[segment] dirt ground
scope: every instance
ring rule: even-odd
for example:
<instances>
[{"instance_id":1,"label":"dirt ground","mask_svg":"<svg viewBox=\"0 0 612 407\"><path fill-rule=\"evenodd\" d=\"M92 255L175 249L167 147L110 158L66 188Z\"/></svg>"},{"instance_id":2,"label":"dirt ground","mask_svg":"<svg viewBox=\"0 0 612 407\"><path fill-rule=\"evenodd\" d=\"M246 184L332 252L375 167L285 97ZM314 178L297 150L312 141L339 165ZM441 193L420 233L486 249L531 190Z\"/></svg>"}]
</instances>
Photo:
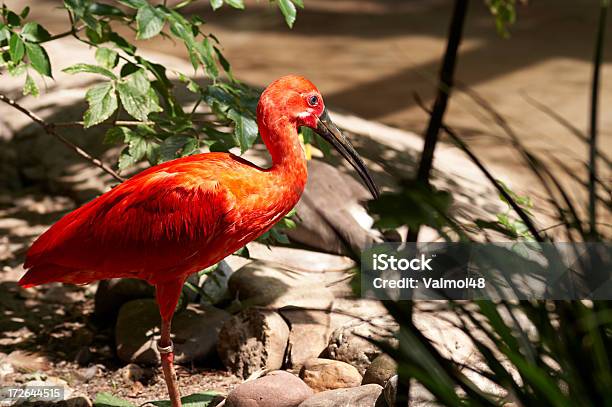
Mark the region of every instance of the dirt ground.
<instances>
[{"instance_id":1,"label":"dirt ground","mask_svg":"<svg viewBox=\"0 0 612 407\"><path fill-rule=\"evenodd\" d=\"M200 0L187 10L204 18L208 29L219 38L238 78L258 86L264 86L277 77L289 73L299 73L308 77L320 88L328 105L370 119L418 133L423 133L427 118L414 101L415 92L430 104L435 90L435 79L443 51L452 4L451 0L306 0L306 9L300 10L293 31L287 28L276 6L266 1L247 0L247 10L233 10L226 6L216 12L211 11L208 1ZM597 1L541 0L519 6L517 23L510 28L511 37L503 39L496 32L493 21L482 1L471 2L457 73L457 82L478 92L511 123L519 139L535 152L552 155L562 161L575 174L586 175L583 163L587 156L587 147L562 126L528 102L530 97L551 108L583 132L587 132L592 58L598 13ZM507 135L465 93L457 92L452 100L447 119L496 172L498 176L511 182L515 188L528 190L532 180L509 146ZM602 74L600 134L598 147L605 152L612 151L612 115L605 113L612 102L612 87L608 86L612 72L612 41L607 41ZM50 0L24 1L10 0L8 4L33 4L32 17L46 24L56 33L65 27L65 12L57 7L59 2ZM151 40L142 42L140 46L185 57L184 49L171 41ZM601 167L603 180L610 181L610 171Z\"/></svg>"}]
</instances>

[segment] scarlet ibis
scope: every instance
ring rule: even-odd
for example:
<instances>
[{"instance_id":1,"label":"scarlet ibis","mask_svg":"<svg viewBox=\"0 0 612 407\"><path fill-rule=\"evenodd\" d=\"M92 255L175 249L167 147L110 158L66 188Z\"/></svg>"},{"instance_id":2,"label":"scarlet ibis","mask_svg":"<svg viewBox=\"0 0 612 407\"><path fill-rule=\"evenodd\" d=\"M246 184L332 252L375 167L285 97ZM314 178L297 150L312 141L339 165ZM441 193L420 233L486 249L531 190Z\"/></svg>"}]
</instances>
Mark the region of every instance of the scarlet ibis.
<instances>
[{"instance_id":1,"label":"scarlet ibis","mask_svg":"<svg viewBox=\"0 0 612 407\"><path fill-rule=\"evenodd\" d=\"M180 395L173 366L173 346L170 335L172 317L184 283L189 275L216 263L266 232L296 205L304 189L307 178L306 158L298 137L298 127L309 126L337 149L357 171L375 198L379 192L365 165L348 140L331 121L320 93L310 81L300 76L285 76L271 83L262 94L257 107L257 121L260 134L271 155L272 167L264 169L230 153L206 153L181 158L149 168L62 218L36 240L28 251L24 267L28 270L19 282L24 288L51 282L83 284L97 280L126 277L143 279L156 287L156 295L161 317L161 337L157 344L162 360L162 368L172 405L180 406Z\"/></svg>"}]
</instances>

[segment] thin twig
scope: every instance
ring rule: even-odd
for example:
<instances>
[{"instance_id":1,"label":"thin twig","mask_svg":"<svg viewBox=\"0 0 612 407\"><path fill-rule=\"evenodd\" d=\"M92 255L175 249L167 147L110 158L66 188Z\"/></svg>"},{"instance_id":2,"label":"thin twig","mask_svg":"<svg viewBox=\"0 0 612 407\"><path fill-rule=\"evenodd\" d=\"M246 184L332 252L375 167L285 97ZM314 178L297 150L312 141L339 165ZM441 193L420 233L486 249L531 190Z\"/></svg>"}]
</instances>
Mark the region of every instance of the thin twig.
<instances>
[{"instance_id":1,"label":"thin twig","mask_svg":"<svg viewBox=\"0 0 612 407\"><path fill-rule=\"evenodd\" d=\"M17 103L13 100L2 94L0 94L0 101L1 101L13 107L27 116L43 128L46 133L56 138L77 154L94 165L100 168L109 174L118 181L121 182L125 180L107 165L98 159L95 158L78 146L74 144L64 137L55 131L55 125L46 121L34 113Z\"/></svg>"}]
</instances>

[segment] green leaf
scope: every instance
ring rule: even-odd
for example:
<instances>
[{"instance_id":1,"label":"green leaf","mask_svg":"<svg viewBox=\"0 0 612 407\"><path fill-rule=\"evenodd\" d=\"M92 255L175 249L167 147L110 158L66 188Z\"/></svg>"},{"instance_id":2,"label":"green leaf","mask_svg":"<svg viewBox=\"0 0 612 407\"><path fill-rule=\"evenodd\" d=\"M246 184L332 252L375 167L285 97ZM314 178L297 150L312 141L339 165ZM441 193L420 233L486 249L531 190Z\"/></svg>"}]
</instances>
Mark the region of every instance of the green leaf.
<instances>
[{"instance_id":1,"label":"green leaf","mask_svg":"<svg viewBox=\"0 0 612 407\"><path fill-rule=\"evenodd\" d=\"M89 13L100 16L115 17L124 17L125 13L118 8L107 4L99 3L94 3L89 6Z\"/></svg>"},{"instance_id":2,"label":"green leaf","mask_svg":"<svg viewBox=\"0 0 612 407\"><path fill-rule=\"evenodd\" d=\"M23 20L24 19L28 16L30 11L30 7L28 6L27 6L21 11L20 16Z\"/></svg>"},{"instance_id":3,"label":"green leaf","mask_svg":"<svg viewBox=\"0 0 612 407\"><path fill-rule=\"evenodd\" d=\"M9 39L11 34L6 25L1 22L0 23L0 42L4 41Z\"/></svg>"},{"instance_id":4,"label":"green leaf","mask_svg":"<svg viewBox=\"0 0 612 407\"><path fill-rule=\"evenodd\" d=\"M228 112L228 116L235 124L234 134L237 143L240 147L242 153L251 148L258 134L258 129L257 124L254 120L243 115L233 109Z\"/></svg>"},{"instance_id":5,"label":"green leaf","mask_svg":"<svg viewBox=\"0 0 612 407\"><path fill-rule=\"evenodd\" d=\"M303 0L292 0L292 2L296 5L301 8L304 8L304 5Z\"/></svg>"},{"instance_id":6,"label":"green leaf","mask_svg":"<svg viewBox=\"0 0 612 407\"><path fill-rule=\"evenodd\" d=\"M287 24L291 29L296 19L296 8L294 4L289 0L278 0L278 4L281 11L285 18Z\"/></svg>"},{"instance_id":7,"label":"green leaf","mask_svg":"<svg viewBox=\"0 0 612 407\"><path fill-rule=\"evenodd\" d=\"M132 8L138 9L149 4L147 2L146 0L118 0L118 2L123 4Z\"/></svg>"},{"instance_id":8,"label":"green leaf","mask_svg":"<svg viewBox=\"0 0 612 407\"><path fill-rule=\"evenodd\" d=\"M159 163L186 156L193 154L197 148L197 140L193 137L174 135L164 140L160 146L159 153Z\"/></svg>"},{"instance_id":9,"label":"green leaf","mask_svg":"<svg viewBox=\"0 0 612 407\"><path fill-rule=\"evenodd\" d=\"M39 89L37 85L31 76L28 74L26 77L26 81L23 90L23 94L26 95L38 96L39 94Z\"/></svg>"},{"instance_id":10,"label":"green leaf","mask_svg":"<svg viewBox=\"0 0 612 407\"><path fill-rule=\"evenodd\" d=\"M12 11L8 11L8 13L6 19L9 26L13 27L17 27L21 25L21 19L17 14Z\"/></svg>"},{"instance_id":11,"label":"green leaf","mask_svg":"<svg viewBox=\"0 0 612 407\"><path fill-rule=\"evenodd\" d=\"M113 127L108 130L105 135L104 142L106 144L120 144L127 143L133 135L134 131L127 127L123 126Z\"/></svg>"},{"instance_id":12,"label":"green leaf","mask_svg":"<svg viewBox=\"0 0 612 407\"><path fill-rule=\"evenodd\" d=\"M39 42L48 41L51 37L50 33L43 27L40 24L33 22L26 23L21 31L21 36L25 41L34 42Z\"/></svg>"},{"instance_id":13,"label":"green leaf","mask_svg":"<svg viewBox=\"0 0 612 407\"><path fill-rule=\"evenodd\" d=\"M108 69L112 69L117 66L118 60L118 53L108 48L98 48L95 53L95 57L98 64Z\"/></svg>"},{"instance_id":14,"label":"green leaf","mask_svg":"<svg viewBox=\"0 0 612 407\"><path fill-rule=\"evenodd\" d=\"M29 60L33 68L39 73L45 76L52 77L51 67L49 58L44 48L37 44L33 43L25 43L26 51Z\"/></svg>"},{"instance_id":15,"label":"green leaf","mask_svg":"<svg viewBox=\"0 0 612 407\"><path fill-rule=\"evenodd\" d=\"M223 4L223 0L210 0L210 4L211 4L213 10L216 10L220 8Z\"/></svg>"},{"instance_id":16,"label":"green leaf","mask_svg":"<svg viewBox=\"0 0 612 407\"><path fill-rule=\"evenodd\" d=\"M117 79L116 75L107 69L99 66L88 64L83 63L79 63L64 69L63 72L70 74L82 73L86 73L99 74L107 77L111 79Z\"/></svg>"},{"instance_id":17,"label":"green leaf","mask_svg":"<svg viewBox=\"0 0 612 407\"><path fill-rule=\"evenodd\" d=\"M243 9L245 8L243 0L224 0L225 2L226 3L232 7L238 9Z\"/></svg>"},{"instance_id":18,"label":"green leaf","mask_svg":"<svg viewBox=\"0 0 612 407\"><path fill-rule=\"evenodd\" d=\"M93 404L96 407L136 407L132 403L114 396L112 394L105 392L96 394Z\"/></svg>"},{"instance_id":19,"label":"green leaf","mask_svg":"<svg viewBox=\"0 0 612 407\"><path fill-rule=\"evenodd\" d=\"M128 113L135 118L142 121L147 121L149 113L162 111L157 95L146 76L146 73L142 69L133 73L117 83L117 88L122 104Z\"/></svg>"},{"instance_id":20,"label":"green leaf","mask_svg":"<svg viewBox=\"0 0 612 407\"><path fill-rule=\"evenodd\" d=\"M200 56L200 60L205 64L206 71L211 78L216 78L220 75L214 58L215 52L213 48L212 43L208 38L204 38L202 44L196 48Z\"/></svg>"},{"instance_id":21,"label":"green leaf","mask_svg":"<svg viewBox=\"0 0 612 407\"><path fill-rule=\"evenodd\" d=\"M115 112L118 107L117 97L114 86L110 81L106 83L98 84L89 89L86 94L86 99L89 105L89 109L84 113L84 127L87 128L100 123L107 119Z\"/></svg>"},{"instance_id":22,"label":"green leaf","mask_svg":"<svg viewBox=\"0 0 612 407\"><path fill-rule=\"evenodd\" d=\"M12 32L9 44L9 51L11 58L12 62L15 64L19 63L23 58L25 54L25 46L23 41L18 34Z\"/></svg>"},{"instance_id":23,"label":"green leaf","mask_svg":"<svg viewBox=\"0 0 612 407\"><path fill-rule=\"evenodd\" d=\"M166 16L162 11L147 4L139 9L136 17L137 27L137 39L149 39L159 34L164 27Z\"/></svg>"},{"instance_id":24,"label":"green leaf","mask_svg":"<svg viewBox=\"0 0 612 407\"><path fill-rule=\"evenodd\" d=\"M198 393L187 396L181 398L181 400L183 407L209 407L211 402L216 398L219 394L215 392L209 391L210 392ZM170 407L171 405L170 401L165 400L151 401L150 403L157 407Z\"/></svg>"}]
</instances>

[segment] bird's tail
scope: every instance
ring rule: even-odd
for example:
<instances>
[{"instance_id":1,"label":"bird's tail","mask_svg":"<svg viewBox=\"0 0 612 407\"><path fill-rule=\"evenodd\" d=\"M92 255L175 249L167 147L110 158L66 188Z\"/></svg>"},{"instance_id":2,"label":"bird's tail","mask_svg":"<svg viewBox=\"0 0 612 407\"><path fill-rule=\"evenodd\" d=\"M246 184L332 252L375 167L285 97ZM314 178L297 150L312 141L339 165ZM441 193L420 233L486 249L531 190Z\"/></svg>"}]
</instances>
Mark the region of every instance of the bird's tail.
<instances>
[{"instance_id":1,"label":"bird's tail","mask_svg":"<svg viewBox=\"0 0 612 407\"><path fill-rule=\"evenodd\" d=\"M25 288L29 288L35 286L52 282L59 282L75 284L86 284L96 279L89 273L53 264L43 264L41 265L37 265L28 270L24 276L19 281L19 285Z\"/></svg>"}]
</instances>

